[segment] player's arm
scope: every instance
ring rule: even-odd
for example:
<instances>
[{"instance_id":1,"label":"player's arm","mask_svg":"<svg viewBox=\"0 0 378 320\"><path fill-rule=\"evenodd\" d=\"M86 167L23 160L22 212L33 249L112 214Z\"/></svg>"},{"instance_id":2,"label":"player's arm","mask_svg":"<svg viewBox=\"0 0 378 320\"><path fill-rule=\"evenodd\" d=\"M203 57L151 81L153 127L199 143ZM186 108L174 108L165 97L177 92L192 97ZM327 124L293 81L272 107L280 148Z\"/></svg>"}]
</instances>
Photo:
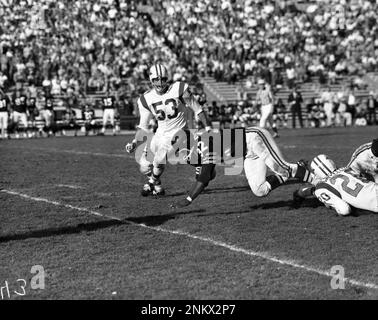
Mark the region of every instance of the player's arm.
<instances>
[{"instance_id":1,"label":"player's arm","mask_svg":"<svg viewBox=\"0 0 378 320\"><path fill-rule=\"evenodd\" d=\"M202 106L199 103L190 90L188 84L181 83L180 86L180 92L182 89L183 93L179 95L185 105L192 109L195 114L205 129L207 131L211 130L211 122L208 117Z\"/></svg>"},{"instance_id":2,"label":"player's arm","mask_svg":"<svg viewBox=\"0 0 378 320\"><path fill-rule=\"evenodd\" d=\"M153 116L151 112L145 104L141 102L141 99L139 99L137 105L138 103L138 108L140 116L139 124L138 124L136 133L134 138L131 142L126 144L126 150L129 154L130 153L134 152L138 145L144 141L140 138L144 133L149 131L148 126L150 121Z\"/></svg>"}]
</instances>

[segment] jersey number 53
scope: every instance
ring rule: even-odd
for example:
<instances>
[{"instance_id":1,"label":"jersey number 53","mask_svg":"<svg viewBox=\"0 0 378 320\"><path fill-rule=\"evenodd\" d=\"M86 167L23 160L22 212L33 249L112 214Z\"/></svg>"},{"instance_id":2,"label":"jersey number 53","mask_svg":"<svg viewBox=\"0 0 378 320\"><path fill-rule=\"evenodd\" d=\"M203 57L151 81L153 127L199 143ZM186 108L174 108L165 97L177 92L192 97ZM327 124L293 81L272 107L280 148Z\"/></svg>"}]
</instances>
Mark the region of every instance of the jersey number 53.
<instances>
[{"instance_id":1,"label":"jersey number 53","mask_svg":"<svg viewBox=\"0 0 378 320\"><path fill-rule=\"evenodd\" d=\"M166 119L172 119L177 117L178 113L178 108L177 103L175 99L167 99L164 103L165 107L166 106L165 110L170 107L172 111L172 113L168 114L163 110L162 109L158 109L157 107L163 105L163 103L162 101L154 103L152 105L157 116L158 117L156 117L158 121L163 121Z\"/></svg>"}]
</instances>

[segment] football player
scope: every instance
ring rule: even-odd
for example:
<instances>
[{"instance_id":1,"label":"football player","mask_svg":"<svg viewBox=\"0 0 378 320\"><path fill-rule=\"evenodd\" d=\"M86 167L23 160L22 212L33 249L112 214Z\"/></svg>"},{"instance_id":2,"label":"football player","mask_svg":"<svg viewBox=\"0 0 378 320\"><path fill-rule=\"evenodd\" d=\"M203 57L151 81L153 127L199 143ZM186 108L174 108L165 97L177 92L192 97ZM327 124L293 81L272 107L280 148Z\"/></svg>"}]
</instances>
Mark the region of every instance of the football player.
<instances>
[{"instance_id":1,"label":"football player","mask_svg":"<svg viewBox=\"0 0 378 320\"><path fill-rule=\"evenodd\" d=\"M54 106L52 97L45 95L44 100L43 108L40 113L41 117L45 123L43 130L47 135L49 137L54 134Z\"/></svg>"},{"instance_id":2,"label":"football player","mask_svg":"<svg viewBox=\"0 0 378 320\"><path fill-rule=\"evenodd\" d=\"M17 89L14 93L13 95L12 102L13 115L12 120L16 127L16 138L20 138L19 133L20 132L19 123L20 121L23 125L23 127L24 137L27 138L28 127L27 112L28 112L27 107L27 98L25 94L23 93L22 89Z\"/></svg>"},{"instance_id":3,"label":"football player","mask_svg":"<svg viewBox=\"0 0 378 320\"><path fill-rule=\"evenodd\" d=\"M108 90L106 97L102 98L103 106L103 126L101 132L103 134L105 134L106 130L106 126L109 119L112 128L113 134L114 136L116 133L115 121L116 109L116 99Z\"/></svg>"},{"instance_id":4,"label":"football player","mask_svg":"<svg viewBox=\"0 0 378 320\"><path fill-rule=\"evenodd\" d=\"M312 182L313 176L302 161L300 161L296 164L287 162L283 157L278 147L270 133L265 129L257 127L251 127L246 129L246 149L247 153L244 162L244 171L250 187L252 191L256 196L261 197L267 196L271 191L282 185L291 178L301 182ZM267 171L268 167L274 174L267 176Z\"/></svg>"},{"instance_id":5,"label":"football player","mask_svg":"<svg viewBox=\"0 0 378 320\"><path fill-rule=\"evenodd\" d=\"M30 98L29 98L27 107L28 113L28 119L30 124L29 131L30 129L30 133L29 137L36 137L37 129L35 124L35 120L36 118L39 114L36 104L36 98L32 97Z\"/></svg>"},{"instance_id":6,"label":"football player","mask_svg":"<svg viewBox=\"0 0 378 320\"><path fill-rule=\"evenodd\" d=\"M221 144L223 147L221 158L217 157L216 152L210 146L203 143L201 148L196 149L200 156L200 160L202 166L197 167L196 183L189 192L187 198L180 201L171 207L180 208L189 205L195 197L199 195L206 187L210 181L214 179L216 174L215 169L215 163L220 164L224 164L229 155L234 154L235 159L239 157L244 158L244 171L250 187L252 191L256 196L261 197L267 196L271 191L282 185L289 179L293 179L299 182L311 182L313 176L301 161L296 164L287 162L283 157L271 134L265 129L257 127L251 127L246 129L240 128L232 129L231 137L234 136L231 140L229 146L223 146L223 141ZM274 174L266 176L268 167ZM221 142L226 138L222 135L224 131L220 131ZM235 132L242 129L243 134L239 136ZM238 153L236 145L240 147L242 151Z\"/></svg>"},{"instance_id":7,"label":"football player","mask_svg":"<svg viewBox=\"0 0 378 320\"><path fill-rule=\"evenodd\" d=\"M8 113L10 109L10 100L8 96L0 89L0 121L1 137L4 138L8 138L8 123L9 115Z\"/></svg>"},{"instance_id":8,"label":"football player","mask_svg":"<svg viewBox=\"0 0 378 320\"><path fill-rule=\"evenodd\" d=\"M340 215L349 215L352 211L352 207L378 213L378 184L369 180L355 172L352 168L348 167L338 169L333 161L328 157L324 155L319 155L312 161L311 166L318 179L314 179L315 185L313 192L316 197L329 208L334 209Z\"/></svg>"},{"instance_id":9,"label":"football player","mask_svg":"<svg viewBox=\"0 0 378 320\"><path fill-rule=\"evenodd\" d=\"M140 137L147 133L151 118L155 118L157 122L157 129L150 142L150 150L153 154L153 158L152 162L147 160L145 151L139 162L141 172L148 177L148 182L143 186L142 195L146 196L150 194L163 195L164 193L160 178L164 170L166 159L175 150L172 147L172 142L177 139L177 133L189 126L189 110L191 110L203 125L206 130L210 130L211 126L207 116L198 102L190 92L188 84L178 81L171 84L169 82L167 69L162 64L154 64L149 71L149 78L153 89L151 89L140 96L137 103L140 115L140 119L135 137L132 141L126 145L126 152L131 153L136 150Z\"/></svg>"},{"instance_id":10,"label":"football player","mask_svg":"<svg viewBox=\"0 0 378 320\"><path fill-rule=\"evenodd\" d=\"M358 148L356 150L353 154L347 166L352 169L356 173L362 175L366 178L375 182L378 183L378 139L374 139L373 141L368 143L364 144Z\"/></svg>"},{"instance_id":11,"label":"football player","mask_svg":"<svg viewBox=\"0 0 378 320\"><path fill-rule=\"evenodd\" d=\"M261 110L260 127L265 129L267 121L271 127L274 132L274 137L278 137L278 131L275 122L273 122L273 113L274 109L273 105L274 99L272 91L270 86L262 79L258 80L259 89L256 95L256 102L261 106Z\"/></svg>"}]
</instances>

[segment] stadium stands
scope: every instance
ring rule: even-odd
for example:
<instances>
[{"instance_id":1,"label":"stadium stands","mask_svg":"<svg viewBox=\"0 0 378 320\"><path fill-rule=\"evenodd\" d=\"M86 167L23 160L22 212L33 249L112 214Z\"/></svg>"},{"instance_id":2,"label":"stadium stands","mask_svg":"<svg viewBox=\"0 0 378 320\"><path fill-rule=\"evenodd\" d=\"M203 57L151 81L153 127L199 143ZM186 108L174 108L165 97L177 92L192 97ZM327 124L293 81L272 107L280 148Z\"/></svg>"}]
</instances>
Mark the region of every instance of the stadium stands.
<instances>
[{"instance_id":1,"label":"stadium stands","mask_svg":"<svg viewBox=\"0 0 378 320\"><path fill-rule=\"evenodd\" d=\"M258 78L264 78L273 85L277 97L286 101L291 86L298 84L304 99L319 98L323 89L329 85L332 91L336 92L352 83L357 89L355 96L364 100L370 91L378 92L378 1L343 0L319 1L224 0L218 1L202 0L193 2L182 0L145 0L141 1L103 0L94 3L88 0L73 2L66 0L51 1L47 0L33 1L8 0L1 3L0 14L3 22L0 28L0 89L10 89L18 82L46 87L55 96L65 95L68 90L74 90L78 96L98 100L108 90L122 92L127 101L133 101L146 87L146 73L150 64L158 60L167 65L173 79L203 83L209 102L234 103L242 98L239 91L244 91L246 100L253 100L256 90L255 84ZM121 119L127 119L129 126L135 118L134 112L121 110Z\"/></svg>"}]
</instances>

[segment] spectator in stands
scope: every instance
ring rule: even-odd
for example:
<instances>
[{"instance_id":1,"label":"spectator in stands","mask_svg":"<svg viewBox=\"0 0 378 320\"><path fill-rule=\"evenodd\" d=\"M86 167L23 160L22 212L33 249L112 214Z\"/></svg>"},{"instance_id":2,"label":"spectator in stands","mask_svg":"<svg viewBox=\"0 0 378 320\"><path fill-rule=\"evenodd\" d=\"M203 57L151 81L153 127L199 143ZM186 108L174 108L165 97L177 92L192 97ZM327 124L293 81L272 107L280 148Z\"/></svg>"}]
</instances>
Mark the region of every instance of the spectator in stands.
<instances>
[{"instance_id":1,"label":"spectator in stands","mask_svg":"<svg viewBox=\"0 0 378 320\"><path fill-rule=\"evenodd\" d=\"M303 128L302 109L301 110L302 107L303 99L301 94L298 90L297 86L296 85L290 94L289 93L288 99L288 103L289 103L292 115L292 126L295 130L296 126L296 118L298 115L299 125L300 123L300 128Z\"/></svg>"},{"instance_id":2,"label":"spectator in stands","mask_svg":"<svg viewBox=\"0 0 378 320\"><path fill-rule=\"evenodd\" d=\"M373 92L369 92L369 95L366 104L368 112L368 121L369 125L374 125L378 124L377 122L377 118L376 113L378 110L378 102L376 98L375 99L374 94Z\"/></svg>"}]
</instances>

